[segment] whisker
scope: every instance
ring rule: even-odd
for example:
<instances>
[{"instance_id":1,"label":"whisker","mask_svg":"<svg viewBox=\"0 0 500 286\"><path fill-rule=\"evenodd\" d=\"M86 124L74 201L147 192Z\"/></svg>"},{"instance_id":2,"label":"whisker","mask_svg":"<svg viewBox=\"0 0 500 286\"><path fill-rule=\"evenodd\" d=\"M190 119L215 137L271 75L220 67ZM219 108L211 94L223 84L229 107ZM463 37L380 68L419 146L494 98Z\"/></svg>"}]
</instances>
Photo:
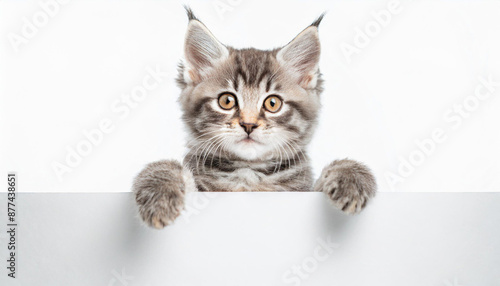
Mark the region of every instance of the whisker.
<instances>
[{"instance_id":1,"label":"whisker","mask_svg":"<svg viewBox=\"0 0 500 286\"><path fill-rule=\"evenodd\" d=\"M280 142L285 143L285 145L281 145L283 146L283 151L285 152L287 159L286 161L288 161L288 166L290 166L290 157L287 150L285 148L286 146L286 142L283 140Z\"/></svg>"},{"instance_id":2,"label":"whisker","mask_svg":"<svg viewBox=\"0 0 500 286\"><path fill-rule=\"evenodd\" d=\"M212 149L218 144L220 140L223 140L224 136L218 136L216 140L213 140L213 143L209 145L206 149L205 155L203 157L203 163L202 161L203 170L205 170L205 165L207 158L210 154ZM225 134L220 134L223 135Z\"/></svg>"},{"instance_id":3,"label":"whisker","mask_svg":"<svg viewBox=\"0 0 500 286\"><path fill-rule=\"evenodd\" d=\"M189 139L186 143L186 146L188 146L196 140L202 137L206 136L210 134L217 133L222 133L225 131L223 130L211 130L213 131L205 132L202 134L194 138Z\"/></svg>"},{"instance_id":4,"label":"whisker","mask_svg":"<svg viewBox=\"0 0 500 286\"><path fill-rule=\"evenodd\" d=\"M198 156L198 152L201 148L201 155L203 155L206 149L207 148L215 141L220 137L224 136L224 134L220 134L210 138L206 141L201 144L198 147L194 153L194 154L191 155L190 160L192 160L193 156L196 156L196 163L197 173L199 174L199 167L200 157L202 156Z\"/></svg>"},{"instance_id":5,"label":"whisker","mask_svg":"<svg viewBox=\"0 0 500 286\"><path fill-rule=\"evenodd\" d=\"M220 142L217 146L215 150L214 151L214 155L212 155L210 166L211 169L213 165L213 159L215 155L216 155L219 148L225 141L225 137L223 137ZM220 156L219 157L220 159Z\"/></svg>"},{"instance_id":6,"label":"whisker","mask_svg":"<svg viewBox=\"0 0 500 286\"><path fill-rule=\"evenodd\" d=\"M294 166L296 166L296 162L295 157L296 153L292 149L289 142L286 140L284 140L284 142L286 145L288 149L289 149L293 156L292 158L294 162ZM290 159L289 161L289 166L290 164Z\"/></svg>"}]
</instances>

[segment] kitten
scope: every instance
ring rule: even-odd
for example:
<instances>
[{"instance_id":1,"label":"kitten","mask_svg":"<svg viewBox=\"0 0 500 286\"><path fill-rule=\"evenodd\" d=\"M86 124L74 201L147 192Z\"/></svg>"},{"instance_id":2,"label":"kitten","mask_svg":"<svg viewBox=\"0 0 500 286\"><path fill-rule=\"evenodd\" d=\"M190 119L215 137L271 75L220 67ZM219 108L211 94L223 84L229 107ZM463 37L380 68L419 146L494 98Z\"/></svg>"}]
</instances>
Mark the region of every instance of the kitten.
<instances>
[{"instance_id":1,"label":"kitten","mask_svg":"<svg viewBox=\"0 0 500 286\"><path fill-rule=\"evenodd\" d=\"M174 221L184 207L184 196L187 192L200 191L234 192L239 191L318 191L326 193L337 207L348 213L358 213L376 192L376 182L369 169L363 164L350 160L338 160L325 167L319 179L314 183L306 148L316 128L323 82L318 67L320 52L318 27L322 19L322 15L284 47L268 51L253 49L235 49L220 43L190 9L186 8L189 20L185 43L185 63L180 65L177 82L182 91L179 99L190 138L187 146L189 150L182 165L177 161L168 160L151 163L136 177L133 188L141 217L149 226L161 228Z\"/></svg>"}]
</instances>

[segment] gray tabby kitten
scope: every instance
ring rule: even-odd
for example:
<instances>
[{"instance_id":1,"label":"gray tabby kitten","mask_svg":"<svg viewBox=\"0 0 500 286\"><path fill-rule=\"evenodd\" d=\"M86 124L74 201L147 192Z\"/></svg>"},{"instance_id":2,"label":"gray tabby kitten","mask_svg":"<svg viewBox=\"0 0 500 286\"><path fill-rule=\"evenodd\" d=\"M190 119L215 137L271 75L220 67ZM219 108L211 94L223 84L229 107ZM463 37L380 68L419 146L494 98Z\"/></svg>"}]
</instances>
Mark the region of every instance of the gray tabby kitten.
<instances>
[{"instance_id":1,"label":"gray tabby kitten","mask_svg":"<svg viewBox=\"0 0 500 286\"><path fill-rule=\"evenodd\" d=\"M184 197L186 193L195 191L226 192L253 191L314 191L326 193L337 207L349 214L359 212L376 193L376 182L369 169L363 164L347 159L335 161L325 167L319 179L314 184L306 146L310 141L317 123L322 87L322 81L318 66L320 51L318 28L323 16L320 17L285 46L274 50L237 49L221 44L191 10L187 9L189 21L185 42L185 63L180 65L177 82L182 90L179 100L183 111L183 120L190 134L189 149L182 166L178 161L168 160L151 163L136 177L133 188L141 217L150 227L161 228L172 223L184 207Z\"/></svg>"}]
</instances>

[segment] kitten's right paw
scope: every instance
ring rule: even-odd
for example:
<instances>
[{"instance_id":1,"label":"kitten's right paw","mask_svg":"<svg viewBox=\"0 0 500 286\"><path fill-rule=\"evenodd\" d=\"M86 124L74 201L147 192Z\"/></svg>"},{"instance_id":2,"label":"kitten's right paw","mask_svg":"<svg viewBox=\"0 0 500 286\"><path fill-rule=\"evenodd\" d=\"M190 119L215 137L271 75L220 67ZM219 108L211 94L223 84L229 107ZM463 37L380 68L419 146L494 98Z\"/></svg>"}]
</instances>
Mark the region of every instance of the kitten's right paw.
<instances>
[{"instance_id":1,"label":"kitten's right paw","mask_svg":"<svg viewBox=\"0 0 500 286\"><path fill-rule=\"evenodd\" d=\"M137 176L134 181L133 188L140 215L143 221L152 227L160 229L172 223L180 214L184 207L184 198L186 191L194 186L194 182L191 172L183 167L180 163L174 160L165 160L148 164Z\"/></svg>"},{"instance_id":2,"label":"kitten's right paw","mask_svg":"<svg viewBox=\"0 0 500 286\"><path fill-rule=\"evenodd\" d=\"M326 193L337 207L346 213L351 214L359 213L366 205L369 200L375 196L377 186L374 176L368 167L361 163L351 160L345 159L343 160L336 160L324 168L320 177L315 183L314 190Z\"/></svg>"}]
</instances>

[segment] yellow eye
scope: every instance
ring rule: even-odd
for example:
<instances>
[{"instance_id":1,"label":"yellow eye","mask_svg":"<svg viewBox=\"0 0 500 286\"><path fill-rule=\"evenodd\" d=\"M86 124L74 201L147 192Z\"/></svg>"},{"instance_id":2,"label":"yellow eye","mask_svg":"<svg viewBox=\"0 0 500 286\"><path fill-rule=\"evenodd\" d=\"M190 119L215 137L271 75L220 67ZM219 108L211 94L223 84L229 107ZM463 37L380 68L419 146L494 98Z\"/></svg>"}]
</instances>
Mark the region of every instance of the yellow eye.
<instances>
[{"instance_id":1,"label":"yellow eye","mask_svg":"<svg viewBox=\"0 0 500 286\"><path fill-rule=\"evenodd\" d=\"M233 94L229 93L224 93L220 95L218 100L219 104L222 109L229 110L236 106L236 98Z\"/></svg>"},{"instance_id":2,"label":"yellow eye","mask_svg":"<svg viewBox=\"0 0 500 286\"><path fill-rule=\"evenodd\" d=\"M278 112L281 109L282 105L282 99L275 95L270 95L272 96L267 97L264 102L264 108L268 111L274 113Z\"/></svg>"}]
</instances>

